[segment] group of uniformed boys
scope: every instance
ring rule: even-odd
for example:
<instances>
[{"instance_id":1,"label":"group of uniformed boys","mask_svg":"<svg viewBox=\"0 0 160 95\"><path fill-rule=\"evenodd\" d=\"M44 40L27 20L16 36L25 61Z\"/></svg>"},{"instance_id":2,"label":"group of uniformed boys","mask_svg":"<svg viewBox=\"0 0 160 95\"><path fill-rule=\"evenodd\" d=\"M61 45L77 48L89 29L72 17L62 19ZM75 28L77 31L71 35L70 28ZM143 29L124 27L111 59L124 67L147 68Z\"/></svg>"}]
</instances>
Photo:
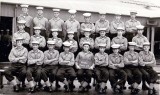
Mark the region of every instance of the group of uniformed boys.
<instances>
[{"instance_id":1,"label":"group of uniformed boys","mask_svg":"<svg viewBox=\"0 0 160 95\"><path fill-rule=\"evenodd\" d=\"M49 20L43 16L43 7L36 7L37 11L37 16L33 19L28 13L28 5L21 5L23 13L19 16L17 21L18 31L13 34L12 43L13 41L13 47L9 55L9 59L12 64L10 68L5 71L5 76L8 81L12 83L15 91L19 91L20 87L20 82L23 82L26 78L29 83L29 91L33 93L38 85L36 84L42 80L43 80L47 89L47 91L51 92L58 86L54 83L57 81L64 83L65 91L71 91L75 88L74 83L76 77L80 83L79 91L82 92L88 91L90 87L91 77L95 78L96 82L96 90L100 93L106 93L107 86L106 85L108 79L114 92L118 93L122 93L125 86L127 80L132 94L136 94L140 91L139 86L142 81L142 90L148 90L148 94L151 95L155 94L156 92L154 85L157 79L157 73L153 70L152 66L156 65L156 61L153 53L149 51L150 47L150 44L147 38L143 35L144 27L140 22L136 20L136 16L137 12L131 12L131 19L124 24L121 20L121 14L115 14L115 20L110 23L105 17L106 13L100 11L100 19L94 24L90 22L91 18L91 13L85 13L83 14L85 22L81 24L75 19L77 10L69 10L69 19L65 22L59 18L60 9L53 9L53 18Z\"/></svg>"}]
</instances>

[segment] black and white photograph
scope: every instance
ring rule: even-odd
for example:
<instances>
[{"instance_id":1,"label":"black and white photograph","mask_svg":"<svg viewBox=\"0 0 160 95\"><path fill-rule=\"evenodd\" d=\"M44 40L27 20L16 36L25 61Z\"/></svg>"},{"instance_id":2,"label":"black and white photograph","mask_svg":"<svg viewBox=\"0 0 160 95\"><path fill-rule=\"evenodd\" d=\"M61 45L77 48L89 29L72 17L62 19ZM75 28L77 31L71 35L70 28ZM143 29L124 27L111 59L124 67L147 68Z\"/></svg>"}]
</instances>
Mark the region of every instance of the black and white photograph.
<instances>
[{"instance_id":1,"label":"black and white photograph","mask_svg":"<svg viewBox=\"0 0 160 95\"><path fill-rule=\"evenodd\" d=\"M0 95L160 95L160 0L0 0Z\"/></svg>"}]
</instances>

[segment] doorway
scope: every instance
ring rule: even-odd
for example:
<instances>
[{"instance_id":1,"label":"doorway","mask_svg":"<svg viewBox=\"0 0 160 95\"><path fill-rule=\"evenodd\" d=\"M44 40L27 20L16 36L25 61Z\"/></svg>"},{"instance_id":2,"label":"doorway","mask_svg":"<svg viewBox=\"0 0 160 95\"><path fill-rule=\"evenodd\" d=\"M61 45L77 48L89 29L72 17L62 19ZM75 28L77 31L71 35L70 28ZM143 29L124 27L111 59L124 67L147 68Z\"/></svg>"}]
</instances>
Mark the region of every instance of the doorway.
<instances>
[{"instance_id":1,"label":"doorway","mask_svg":"<svg viewBox=\"0 0 160 95\"><path fill-rule=\"evenodd\" d=\"M12 40L11 42L12 34L12 19L14 18L10 17L5 17L1 16L0 19L0 62L4 62L9 61L8 58L8 56L12 47Z\"/></svg>"}]
</instances>

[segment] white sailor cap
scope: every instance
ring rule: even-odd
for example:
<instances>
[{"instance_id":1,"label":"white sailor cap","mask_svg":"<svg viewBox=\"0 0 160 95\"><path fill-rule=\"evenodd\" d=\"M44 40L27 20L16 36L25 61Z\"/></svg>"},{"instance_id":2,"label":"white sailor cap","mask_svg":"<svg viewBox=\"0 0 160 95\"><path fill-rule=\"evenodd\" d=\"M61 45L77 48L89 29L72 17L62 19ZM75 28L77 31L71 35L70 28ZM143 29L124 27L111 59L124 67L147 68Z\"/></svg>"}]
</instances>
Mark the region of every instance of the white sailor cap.
<instances>
[{"instance_id":1,"label":"white sailor cap","mask_svg":"<svg viewBox=\"0 0 160 95\"><path fill-rule=\"evenodd\" d=\"M99 31L106 31L106 28L100 28Z\"/></svg>"},{"instance_id":2,"label":"white sailor cap","mask_svg":"<svg viewBox=\"0 0 160 95\"><path fill-rule=\"evenodd\" d=\"M115 49L119 48L121 46L118 44L113 44L111 47Z\"/></svg>"},{"instance_id":3,"label":"white sailor cap","mask_svg":"<svg viewBox=\"0 0 160 95\"><path fill-rule=\"evenodd\" d=\"M90 17L91 15L91 13L84 13L83 16L86 17Z\"/></svg>"},{"instance_id":4,"label":"white sailor cap","mask_svg":"<svg viewBox=\"0 0 160 95\"><path fill-rule=\"evenodd\" d=\"M100 47L106 47L106 44L105 43L101 43L97 45Z\"/></svg>"},{"instance_id":5,"label":"white sailor cap","mask_svg":"<svg viewBox=\"0 0 160 95\"><path fill-rule=\"evenodd\" d=\"M50 29L50 31L54 32L58 32L58 29Z\"/></svg>"},{"instance_id":6,"label":"white sailor cap","mask_svg":"<svg viewBox=\"0 0 160 95\"><path fill-rule=\"evenodd\" d=\"M43 10L45 8L41 7L36 7L37 10Z\"/></svg>"},{"instance_id":7,"label":"white sailor cap","mask_svg":"<svg viewBox=\"0 0 160 95\"><path fill-rule=\"evenodd\" d=\"M128 42L129 46L135 46L138 45L134 42Z\"/></svg>"},{"instance_id":8,"label":"white sailor cap","mask_svg":"<svg viewBox=\"0 0 160 95\"><path fill-rule=\"evenodd\" d=\"M139 25L135 27L139 30L143 30L144 28L144 26L143 25Z\"/></svg>"},{"instance_id":9,"label":"white sailor cap","mask_svg":"<svg viewBox=\"0 0 160 95\"><path fill-rule=\"evenodd\" d=\"M16 37L16 41L21 40L25 39L21 37Z\"/></svg>"},{"instance_id":10,"label":"white sailor cap","mask_svg":"<svg viewBox=\"0 0 160 95\"><path fill-rule=\"evenodd\" d=\"M41 27L37 26L35 26L34 29L37 30L41 30Z\"/></svg>"},{"instance_id":11,"label":"white sailor cap","mask_svg":"<svg viewBox=\"0 0 160 95\"><path fill-rule=\"evenodd\" d=\"M89 41L85 41L84 40L83 45L89 45L90 47L90 42Z\"/></svg>"},{"instance_id":12,"label":"white sailor cap","mask_svg":"<svg viewBox=\"0 0 160 95\"><path fill-rule=\"evenodd\" d=\"M68 12L71 14L75 14L77 11L73 9L70 9Z\"/></svg>"},{"instance_id":13,"label":"white sailor cap","mask_svg":"<svg viewBox=\"0 0 160 95\"><path fill-rule=\"evenodd\" d=\"M66 41L62 43L64 44L63 45L66 47L70 47L72 44L70 42Z\"/></svg>"},{"instance_id":14,"label":"white sailor cap","mask_svg":"<svg viewBox=\"0 0 160 95\"><path fill-rule=\"evenodd\" d=\"M54 13L55 12L60 12L60 9L52 9Z\"/></svg>"},{"instance_id":15,"label":"white sailor cap","mask_svg":"<svg viewBox=\"0 0 160 95\"><path fill-rule=\"evenodd\" d=\"M82 30L84 30L84 32L91 32L91 29L90 28L86 28Z\"/></svg>"},{"instance_id":16,"label":"white sailor cap","mask_svg":"<svg viewBox=\"0 0 160 95\"><path fill-rule=\"evenodd\" d=\"M123 30L124 32L124 28L122 27L117 27L117 30Z\"/></svg>"},{"instance_id":17,"label":"white sailor cap","mask_svg":"<svg viewBox=\"0 0 160 95\"><path fill-rule=\"evenodd\" d=\"M69 31L66 33L70 34L74 34L74 31Z\"/></svg>"},{"instance_id":18,"label":"white sailor cap","mask_svg":"<svg viewBox=\"0 0 160 95\"><path fill-rule=\"evenodd\" d=\"M47 44L53 45L57 42L50 40L49 40L48 39Z\"/></svg>"},{"instance_id":19,"label":"white sailor cap","mask_svg":"<svg viewBox=\"0 0 160 95\"><path fill-rule=\"evenodd\" d=\"M24 20L20 20L16 22L19 24L25 24L27 22Z\"/></svg>"},{"instance_id":20,"label":"white sailor cap","mask_svg":"<svg viewBox=\"0 0 160 95\"><path fill-rule=\"evenodd\" d=\"M143 46L150 46L150 42L145 42L144 41Z\"/></svg>"},{"instance_id":21,"label":"white sailor cap","mask_svg":"<svg viewBox=\"0 0 160 95\"><path fill-rule=\"evenodd\" d=\"M137 14L137 11L133 10L130 11L131 16L133 14Z\"/></svg>"},{"instance_id":22,"label":"white sailor cap","mask_svg":"<svg viewBox=\"0 0 160 95\"><path fill-rule=\"evenodd\" d=\"M39 42L35 40L31 42L33 43L31 44L39 44Z\"/></svg>"},{"instance_id":23,"label":"white sailor cap","mask_svg":"<svg viewBox=\"0 0 160 95\"><path fill-rule=\"evenodd\" d=\"M28 8L29 6L30 5L23 4L19 6L23 7L21 8Z\"/></svg>"}]
</instances>

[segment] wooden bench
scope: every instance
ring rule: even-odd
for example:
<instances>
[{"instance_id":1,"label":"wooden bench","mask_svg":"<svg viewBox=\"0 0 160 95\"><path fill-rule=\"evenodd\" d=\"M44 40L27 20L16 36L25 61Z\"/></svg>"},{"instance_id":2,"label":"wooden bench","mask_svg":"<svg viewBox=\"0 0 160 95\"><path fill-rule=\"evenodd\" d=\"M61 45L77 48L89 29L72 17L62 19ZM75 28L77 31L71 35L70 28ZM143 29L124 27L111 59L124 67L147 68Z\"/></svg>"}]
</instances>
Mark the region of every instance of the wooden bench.
<instances>
[{"instance_id":1,"label":"wooden bench","mask_svg":"<svg viewBox=\"0 0 160 95\"><path fill-rule=\"evenodd\" d=\"M4 71L9 67L11 63L9 62L0 62L0 89L4 88L3 87L3 79Z\"/></svg>"}]
</instances>

